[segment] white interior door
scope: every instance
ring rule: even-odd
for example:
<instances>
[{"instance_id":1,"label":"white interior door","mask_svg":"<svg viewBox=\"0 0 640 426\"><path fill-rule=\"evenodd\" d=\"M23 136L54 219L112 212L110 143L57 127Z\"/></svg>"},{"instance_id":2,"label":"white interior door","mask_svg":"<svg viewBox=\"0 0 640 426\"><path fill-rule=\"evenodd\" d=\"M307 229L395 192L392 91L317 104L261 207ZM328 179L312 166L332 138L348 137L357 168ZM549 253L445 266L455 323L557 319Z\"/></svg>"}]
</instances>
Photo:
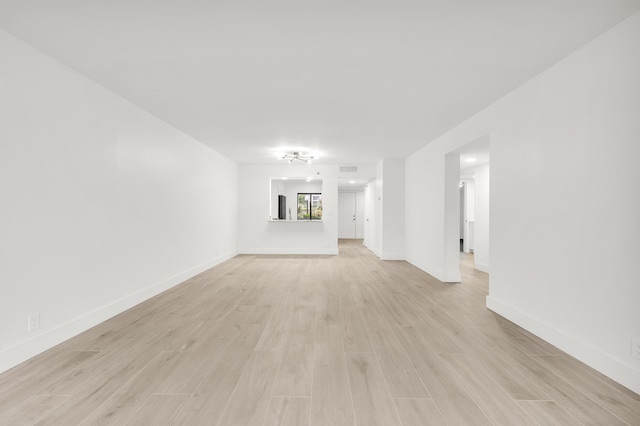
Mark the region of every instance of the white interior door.
<instances>
[{"instance_id":1,"label":"white interior door","mask_svg":"<svg viewBox=\"0 0 640 426\"><path fill-rule=\"evenodd\" d=\"M356 193L352 192L340 192L338 201L339 207L338 215L339 223L339 231L338 238L352 239L356 238Z\"/></svg>"}]
</instances>

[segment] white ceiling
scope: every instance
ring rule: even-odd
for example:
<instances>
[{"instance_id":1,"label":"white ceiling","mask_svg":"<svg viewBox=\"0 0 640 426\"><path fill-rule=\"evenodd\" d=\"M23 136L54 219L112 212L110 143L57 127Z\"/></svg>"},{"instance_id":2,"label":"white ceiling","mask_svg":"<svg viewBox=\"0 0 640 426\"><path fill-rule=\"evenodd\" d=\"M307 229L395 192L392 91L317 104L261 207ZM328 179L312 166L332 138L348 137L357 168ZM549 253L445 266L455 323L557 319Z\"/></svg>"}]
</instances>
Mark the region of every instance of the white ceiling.
<instances>
[{"instance_id":1,"label":"white ceiling","mask_svg":"<svg viewBox=\"0 0 640 426\"><path fill-rule=\"evenodd\" d=\"M285 150L313 151L322 164L374 163L383 158L400 158L408 155L537 74L609 28L640 9L640 0L527 0L315 1L113 0L0 0L0 27L240 163L280 162L273 153Z\"/></svg>"},{"instance_id":2,"label":"white ceiling","mask_svg":"<svg viewBox=\"0 0 640 426\"><path fill-rule=\"evenodd\" d=\"M488 136L485 136L470 142L453 152L459 155L460 159L460 180L471 180L475 179L475 169L479 166L490 162L490 140Z\"/></svg>"}]
</instances>

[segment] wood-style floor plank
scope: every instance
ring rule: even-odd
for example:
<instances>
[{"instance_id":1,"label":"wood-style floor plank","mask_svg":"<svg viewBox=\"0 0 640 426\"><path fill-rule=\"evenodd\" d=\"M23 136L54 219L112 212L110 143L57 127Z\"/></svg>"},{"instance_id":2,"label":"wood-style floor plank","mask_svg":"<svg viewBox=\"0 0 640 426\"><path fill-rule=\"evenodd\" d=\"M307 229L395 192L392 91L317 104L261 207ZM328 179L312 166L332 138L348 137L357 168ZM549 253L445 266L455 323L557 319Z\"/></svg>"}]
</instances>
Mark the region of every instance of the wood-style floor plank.
<instances>
[{"instance_id":1,"label":"wood-style floor plank","mask_svg":"<svg viewBox=\"0 0 640 426\"><path fill-rule=\"evenodd\" d=\"M314 345L315 335L316 313L317 309L313 306L304 306L297 306L293 309L291 334L285 347L283 357L273 390L273 394L277 396L311 396L313 376Z\"/></svg>"},{"instance_id":2,"label":"wood-style floor plank","mask_svg":"<svg viewBox=\"0 0 640 426\"><path fill-rule=\"evenodd\" d=\"M588 375L584 374L584 367L579 366L566 357L552 356L537 356L536 359L547 368L570 383L577 387L590 398L629 424L636 422L640 423L640 402L633 399L622 393L605 383L600 382L599 380L595 381Z\"/></svg>"},{"instance_id":3,"label":"wood-style floor plank","mask_svg":"<svg viewBox=\"0 0 640 426\"><path fill-rule=\"evenodd\" d=\"M342 327L338 325L326 324L324 318L318 320L316 328L315 350L310 421L310 425L355 425L351 393L349 385L346 362L344 354Z\"/></svg>"},{"instance_id":4,"label":"wood-style floor plank","mask_svg":"<svg viewBox=\"0 0 640 426\"><path fill-rule=\"evenodd\" d=\"M0 425L76 425L80 424L263 425L493 425L510 424L640 426L640 397L484 307L489 275L473 269L473 256L461 256L462 284L446 284L403 261L381 261L363 247L361 241L341 240L339 256L241 255L200 274L0 375Z\"/></svg>"},{"instance_id":5,"label":"wood-style floor plank","mask_svg":"<svg viewBox=\"0 0 640 426\"><path fill-rule=\"evenodd\" d=\"M427 398L431 396L422 382L410 360L403 349L396 335L381 312L375 309L367 308L362 310L370 338L392 396L396 398Z\"/></svg>"},{"instance_id":6,"label":"wood-style floor plank","mask_svg":"<svg viewBox=\"0 0 640 426\"><path fill-rule=\"evenodd\" d=\"M447 424L433 399L395 399L394 402L402 422L403 426L446 426Z\"/></svg>"},{"instance_id":7,"label":"wood-style floor plank","mask_svg":"<svg viewBox=\"0 0 640 426\"><path fill-rule=\"evenodd\" d=\"M40 394L38 395L31 395L21 402L15 402L14 405L7 408L0 413L0 424L13 426L26 425L32 425L54 410L70 398L66 395L48 395Z\"/></svg>"},{"instance_id":8,"label":"wood-style floor plank","mask_svg":"<svg viewBox=\"0 0 640 426\"><path fill-rule=\"evenodd\" d=\"M179 352L162 352L153 360L139 373L133 377L123 386L80 423L81 425L102 424L109 422L123 424L130 420L138 409L139 410L146 400L157 388L171 371L175 369L185 357L185 353Z\"/></svg>"},{"instance_id":9,"label":"wood-style floor plank","mask_svg":"<svg viewBox=\"0 0 640 426\"><path fill-rule=\"evenodd\" d=\"M515 400L549 400L549 396L537 386L528 380L522 369L505 363L493 354L492 348L487 346L485 342L479 338L474 328L462 333L472 351L475 360L482 364L481 369L487 373L497 384Z\"/></svg>"},{"instance_id":10,"label":"wood-style floor plank","mask_svg":"<svg viewBox=\"0 0 640 426\"><path fill-rule=\"evenodd\" d=\"M282 357L282 351L254 351L232 394L222 417L218 425L249 425L262 426L270 403L273 387Z\"/></svg>"},{"instance_id":11,"label":"wood-style floor plank","mask_svg":"<svg viewBox=\"0 0 640 426\"><path fill-rule=\"evenodd\" d=\"M526 354L519 345L508 338L501 337L498 333L498 337L489 330L479 329L479 333L495 348L494 353L505 363L517 366L529 380L540 388L554 401L586 425L625 425L626 423L591 399L580 390L547 369L531 356Z\"/></svg>"},{"instance_id":12,"label":"wood-style floor plank","mask_svg":"<svg viewBox=\"0 0 640 426\"><path fill-rule=\"evenodd\" d=\"M370 341L364 321L358 309L343 310L343 324L344 346L346 352L373 352L373 348Z\"/></svg>"},{"instance_id":13,"label":"wood-style floor plank","mask_svg":"<svg viewBox=\"0 0 640 426\"><path fill-rule=\"evenodd\" d=\"M141 343L128 348L121 353L110 354L97 362L92 370L82 371L77 377L77 381L71 380L65 381L70 389L79 389L73 393L72 397L49 415L44 418L38 424L42 426L56 424L78 424L89 415L101 404L121 388L133 377L141 372L159 354L156 349L157 344Z\"/></svg>"},{"instance_id":14,"label":"wood-style floor plank","mask_svg":"<svg viewBox=\"0 0 640 426\"><path fill-rule=\"evenodd\" d=\"M265 419L264 426L305 426L309 425L310 407L310 397L272 397L267 415Z\"/></svg>"},{"instance_id":15,"label":"wood-style floor plank","mask_svg":"<svg viewBox=\"0 0 640 426\"><path fill-rule=\"evenodd\" d=\"M157 426L166 425L170 425L177 415L188 399L190 395L173 395L153 394L141 406L127 425L136 426L143 426L152 425Z\"/></svg>"},{"instance_id":16,"label":"wood-style floor plank","mask_svg":"<svg viewBox=\"0 0 640 426\"><path fill-rule=\"evenodd\" d=\"M579 426L584 424L572 415L555 402L553 401L517 401L518 405L532 418L540 425L573 426Z\"/></svg>"},{"instance_id":17,"label":"wood-style floor plank","mask_svg":"<svg viewBox=\"0 0 640 426\"><path fill-rule=\"evenodd\" d=\"M398 328L397 333L401 343L433 398L446 422L450 424L491 425L489 419L454 376L444 361L413 328Z\"/></svg>"},{"instance_id":18,"label":"wood-style floor plank","mask_svg":"<svg viewBox=\"0 0 640 426\"><path fill-rule=\"evenodd\" d=\"M449 366L454 375L466 391L494 424L504 424L533 425L537 424L516 403L482 368L481 364L471 356L467 355L443 355L442 357Z\"/></svg>"},{"instance_id":19,"label":"wood-style floor plank","mask_svg":"<svg viewBox=\"0 0 640 426\"><path fill-rule=\"evenodd\" d=\"M384 426L402 425L399 419L377 360L374 353L368 353L348 352L346 357L355 414L357 424L373 426L377 425Z\"/></svg>"},{"instance_id":20,"label":"wood-style floor plank","mask_svg":"<svg viewBox=\"0 0 640 426\"><path fill-rule=\"evenodd\" d=\"M184 360L166 379L158 389L158 393L177 394L191 394L195 392L198 386L213 366L215 362L233 341L238 338L244 328L256 323L264 322L271 308L261 306L259 307L237 307L215 326L205 334L206 338L187 355Z\"/></svg>"},{"instance_id":21,"label":"wood-style floor plank","mask_svg":"<svg viewBox=\"0 0 640 426\"><path fill-rule=\"evenodd\" d=\"M182 425L215 424L219 419L236 385L253 354L253 350L265 326L253 325L246 327L214 363L196 390L191 396L176 418L173 424Z\"/></svg>"},{"instance_id":22,"label":"wood-style floor plank","mask_svg":"<svg viewBox=\"0 0 640 426\"><path fill-rule=\"evenodd\" d=\"M12 408L12 406L20 403L35 394L64 395L70 395L70 393L65 391L55 385L68 376L75 374L84 367L89 366L99 358L101 354L95 351L62 351L57 353L52 363L49 368L33 368L40 374L33 376L29 374L24 379L17 378L13 381L7 380L5 390L1 392L0 405L0 413Z\"/></svg>"}]
</instances>

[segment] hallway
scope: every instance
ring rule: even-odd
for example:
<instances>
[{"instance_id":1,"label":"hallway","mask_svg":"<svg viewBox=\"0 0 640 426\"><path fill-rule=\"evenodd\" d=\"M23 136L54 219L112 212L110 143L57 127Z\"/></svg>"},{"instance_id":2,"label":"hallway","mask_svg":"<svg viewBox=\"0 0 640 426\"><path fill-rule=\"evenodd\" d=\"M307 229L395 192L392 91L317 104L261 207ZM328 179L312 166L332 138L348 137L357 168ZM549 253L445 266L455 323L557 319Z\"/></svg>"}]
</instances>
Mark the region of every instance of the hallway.
<instances>
[{"instance_id":1,"label":"hallway","mask_svg":"<svg viewBox=\"0 0 640 426\"><path fill-rule=\"evenodd\" d=\"M462 262L462 284L443 284L404 261L381 261L362 246L362 240L340 240L340 256L285 256L239 255L7 372L0 376L0 425L150 424L239 425L404 425L459 424L486 425L563 424L631 425L640 423L640 395L636 395L485 308L489 277Z\"/></svg>"}]
</instances>

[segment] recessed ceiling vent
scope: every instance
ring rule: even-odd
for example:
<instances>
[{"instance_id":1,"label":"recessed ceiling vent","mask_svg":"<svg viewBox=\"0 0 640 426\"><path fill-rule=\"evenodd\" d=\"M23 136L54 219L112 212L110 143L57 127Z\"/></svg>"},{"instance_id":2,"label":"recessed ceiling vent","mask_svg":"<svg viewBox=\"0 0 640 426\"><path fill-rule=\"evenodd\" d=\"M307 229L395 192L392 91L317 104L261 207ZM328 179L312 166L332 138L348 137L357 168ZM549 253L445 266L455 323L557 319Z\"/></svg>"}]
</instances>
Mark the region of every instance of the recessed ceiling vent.
<instances>
[{"instance_id":1,"label":"recessed ceiling vent","mask_svg":"<svg viewBox=\"0 0 640 426\"><path fill-rule=\"evenodd\" d=\"M340 171L341 173L346 172L357 172L358 169L357 166L340 166Z\"/></svg>"}]
</instances>

